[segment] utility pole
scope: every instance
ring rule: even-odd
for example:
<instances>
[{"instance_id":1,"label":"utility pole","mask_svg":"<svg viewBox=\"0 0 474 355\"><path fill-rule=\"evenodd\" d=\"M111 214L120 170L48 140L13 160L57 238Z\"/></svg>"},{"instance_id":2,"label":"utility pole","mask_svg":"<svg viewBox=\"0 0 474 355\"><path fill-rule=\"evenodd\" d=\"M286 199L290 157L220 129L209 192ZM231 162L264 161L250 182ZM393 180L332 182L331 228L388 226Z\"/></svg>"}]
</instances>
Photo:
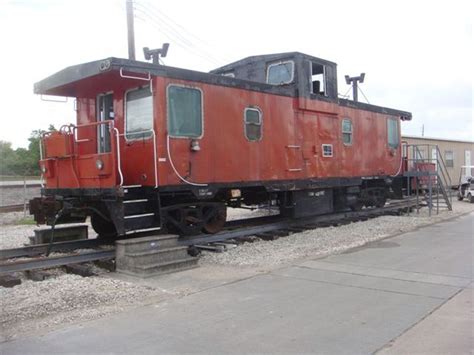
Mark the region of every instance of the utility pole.
<instances>
[{"instance_id":1,"label":"utility pole","mask_svg":"<svg viewBox=\"0 0 474 355\"><path fill-rule=\"evenodd\" d=\"M133 4L133 0L126 0L127 25L128 35L128 49L129 59L134 60L135 60L135 50L134 29L134 21Z\"/></svg>"},{"instance_id":2,"label":"utility pole","mask_svg":"<svg viewBox=\"0 0 474 355\"><path fill-rule=\"evenodd\" d=\"M352 84L353 94L353 99L356 103L358 100L358 82L360 83L364 83L365 73L361 73L360 76L354 77L350 77L347 75L345 75L345 79L347 84L350 85Z\"/></svg>"}]
</instances>

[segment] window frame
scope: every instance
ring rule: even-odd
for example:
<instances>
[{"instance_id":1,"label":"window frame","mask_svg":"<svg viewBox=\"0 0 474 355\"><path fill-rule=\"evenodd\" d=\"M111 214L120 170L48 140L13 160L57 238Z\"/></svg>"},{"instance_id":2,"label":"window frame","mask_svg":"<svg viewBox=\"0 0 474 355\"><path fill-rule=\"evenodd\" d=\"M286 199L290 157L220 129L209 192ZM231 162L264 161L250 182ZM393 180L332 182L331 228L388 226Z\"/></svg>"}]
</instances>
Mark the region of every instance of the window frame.
<instances>
[{"instance_id":1,"label":"window frame","mask_svg":"<svg viewBox=\"0 0 474 355\"><path fill-rule=\"evenodd\" d=\"M321 145L322 149L322 157L332 158L334 155L334 151L333 144L323 144ZM325 154L325 150L323 149L326 147L330 147L331 149L331 154L329 155Z\"/></svg>"},{"instance_id":2,"label":"window frame","mask_svg":"<svg viewBox=\"0 0 474 355\"><path fill-rule=\"evenodd\" d=\"M316 95L319 97L328 97L327 88L327 72L326 65L318 63L319 62L314 62L311 60L309 60L309 70L310 76L309 74L310 90L310 94L312 95ZM317 93L313 91L313 73L312 75L313 69L313 64L322 66L323 68L323 74L322 72L323 78L323 85L324 87L323 94Z\"/></svg>"},{"instance_id":3,"label":"window frame","mask_svg":"<svg viewBox=\"0 0 474 355\"><path fill-rule=\"evenodd\" d=\"M353 144L354 129L352 119L346 117L342 119L341 124L342 140L344 145L347 146L352 146ZM346 121L350 122L351 127L351 131L349 132L344 130L344 121ZM350 134L350 142L348 143L344 142L344 134Z\"/></svg>"},{"instance_id":4,"label":"window frame","mask_svg":"<svg viewBox=\"0 0 474 355\"><path fill-rule=\"evenodd\" d=\"M166 109L167 133L171 138L182 139L201 139L204 135L205 128L204 123L205 123L204 116L204 97L203 99L204 93L200 87L196 86L177 83L169 83L166 88ZM178 136L170 134L170 117L169 92L169 88L173 86L190 89L194 89L199 91L201 95L201 136Z\"/></svg>"},{"instance_id":5,"label":"window frame","mask_svg":"<svg viewBox=\"0 0 474 355\"><path fill-rule=\"evenodd\" d=\"M398 149L400 146L400 134L399 119L395 117L387 117L386 123L387 131L387 144L390 149ZM389 121L394 121L396 124L396 129L397 145L395 146L391 144L390 145L389 138L389 128L390 126Z\"/></svg>"},{"instance_id":6,"label":"window frame","mask_svg":"<svg viewBox=\"0 0 474 355\"><path fill-rule=\"evenodd\" d=\"M96 95L95 103L96 107L96 122L103 122L112 119L101 119L100 115L101 107L100 103L100 99L107 96L112 96L112 104L113 112L114 116L112 120L116 122L115 102L114 91L109 91L101 93ZM106 141L106 135L107 128L111 126L105 124L101 124L97 126L96 136L97 134L97 153L99 154L106 153L110 153L111 149L111 138L109 135L108 147L110 149L106 150L104 145L104 150L101 149L101 135L104 139L104 144Z\"/></svg>"},{"instance_id":7,"label":"window frame","mask_svg":"<svg viewBox=\"0 0 474 355\"><path fill-rule=\"evenodd\" d=\"M295 67L295 62L292 60L285 60L281 61L272 63L267 66L266 77L266 84L278 86L286 85L291 83L294 81ZM291 77L289 81L284 82L277 84L273 84L269 83L269 76L270 68L274 66L280 65L286 63L290 63L292 64Z\"/></svg>"},{"instance_id":8,"label":"window frame","mask_svg":"<svg viewBox=\"0 0 474 355\"><path fill-rule=\"evenodd\" d=\"M454 151L452 150L445 150L444 153L444 158L445 164L447 168L453 168L454 166ZM452 158L453 159L447 159L447 153L450 153ZM448 161L452 163L448 164Z\"/></svg>"},{"instance_id":9,"label":"window frame","mask_svg":"<svg viewBox=\"0 0 474 355\"><path fill-rule=\"evenodd\" d=\"M263 138L263 113L261 109L257 106L246 106L244 110L243 120L244 126L244 135L248 142L260 142ZM249 110L256 111L259 113L259 120L260 134L260 138L256 140L249 139L247 132L247 124L250 124L255 125L255 123L247 123L247 111L251 111Z\"/></svg>"},{"instance_id":10,"label":"window frame","mask_svg":"<svg viewBox=\"0 0 474 355\"><path fill-rule=\"evenodd\" d=\"M147 140L152 139L155 126L154 113L154 109L153 94L149 85L139 86L125 91L123 99L124 99L124 138L126 142L131 142L139 140ZM150 95L152 107L151 123L152 123L150 131L150 135L145 135L138 137L130 138L129 135L135 134L131 132L127 132L127 123L128 119L127 108L127 94L130 92L139 90L144 88L150 90Z\"/></svg>"}]
</instances>

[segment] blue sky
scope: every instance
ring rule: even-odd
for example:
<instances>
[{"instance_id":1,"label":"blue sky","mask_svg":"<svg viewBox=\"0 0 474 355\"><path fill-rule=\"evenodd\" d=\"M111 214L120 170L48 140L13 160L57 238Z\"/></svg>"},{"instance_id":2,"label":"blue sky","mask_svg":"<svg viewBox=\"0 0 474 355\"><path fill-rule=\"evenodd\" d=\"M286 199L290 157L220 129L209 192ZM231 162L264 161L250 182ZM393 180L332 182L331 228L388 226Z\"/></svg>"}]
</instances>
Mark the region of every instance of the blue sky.
<instances>
[{"instance_id":1,"label":"blue sky","mask_svg":"<svg viewBox=\"0 0 474 355\"><path fill-rule=\"evenodd\" d=\"M159 47L164 41L172 44L165 64L175 66L206 71L250 55L290 51L300 51L338 63L339 91L343 95L348 88L344 81L344 74L355 75L366 71L366 80L361 88L371 103L413 112L413 121L402 125L403 134L419 135L423 124L426 136L474 140L472 109L472 68L473 58L472 23L472 6L469 1L330 1L233 1L135 0L137 59L143 59L142 47ZM34 83L70 65L112 56L127 57L125 0L77 1L44 0L0 1L0 32L2 36L2 84L0 90L2 101L2 123L0 139L13 142L14 146L26 146L30 130L48 127L51 122L57 126L75 121L72 100L65 104L45 102L33 94Z\"/></svg>"}]
</instances>

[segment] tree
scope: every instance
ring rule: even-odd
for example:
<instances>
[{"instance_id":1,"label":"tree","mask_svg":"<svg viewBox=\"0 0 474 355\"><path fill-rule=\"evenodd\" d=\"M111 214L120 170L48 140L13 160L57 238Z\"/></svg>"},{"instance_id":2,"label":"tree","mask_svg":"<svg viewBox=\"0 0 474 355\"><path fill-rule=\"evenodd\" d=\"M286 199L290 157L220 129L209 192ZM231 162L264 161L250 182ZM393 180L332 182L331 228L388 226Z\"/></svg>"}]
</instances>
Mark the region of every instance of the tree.
<instances>
[{"instance_id":1,"label":"tree","mask_svg":"<svg viewBox=\"0 0 474 355\"><path fill-rule=\"evenodd\" d=\"M16 159L16 155L15 151L11 148L11 143L9 142L4 141L0 141L0 175L12 175L13 171L12 167L13 167Z\"/></svg>"},{"instance_id":2,"label":"tree","mask_svg":"<svg viewBox=\"0 0 474 355\"><path fill-rule=\"evenodd\" d=\"M38 162L40 159L40 150L39 145L42 134L46 132L46 131L40 129L38 130L33 130L28 139L29 142L28 149L22 148L12 149L10 142L0 141L0 175L17 175L21 176L28 175L40 175L39 165ZM56 131L54 126L50 125L47 131Z\"/></svg>"}]
</instances>

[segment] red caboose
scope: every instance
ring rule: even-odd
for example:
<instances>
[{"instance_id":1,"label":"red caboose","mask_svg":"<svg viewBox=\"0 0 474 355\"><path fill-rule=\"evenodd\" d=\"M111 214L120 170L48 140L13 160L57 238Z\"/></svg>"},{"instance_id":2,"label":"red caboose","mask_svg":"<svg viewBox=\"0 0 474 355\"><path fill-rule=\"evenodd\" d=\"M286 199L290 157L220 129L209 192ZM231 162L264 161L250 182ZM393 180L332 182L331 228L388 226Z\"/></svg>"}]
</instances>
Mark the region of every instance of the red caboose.
<instances>
[{"instance_id":1,"label":"red caboose","mask_svg":"<svg viewBox=\"0 0 474 355\"><path fill-rule=\"evenodd\" d=\"M295 217L327 213L348 208L383 205L387 197L401 194L401 179L397 179L401 169L400 120L411 120L411 113L338 98L336 64L297 52L250 57L207 73L123 59L112 58L69 67L36 84L35 93L73 97L77 100L77 123L43 136L41 168L45 182L42 197L31 201L31 211L39 223L78 221L90 216L95 230L102 236L122 235L128 232L152 228L164 228L183 234L205 231L213 234L222 228L226 217L226 207L261 204L270 201L279 206L282 214Z\"/></svg>"}]
</instances>

